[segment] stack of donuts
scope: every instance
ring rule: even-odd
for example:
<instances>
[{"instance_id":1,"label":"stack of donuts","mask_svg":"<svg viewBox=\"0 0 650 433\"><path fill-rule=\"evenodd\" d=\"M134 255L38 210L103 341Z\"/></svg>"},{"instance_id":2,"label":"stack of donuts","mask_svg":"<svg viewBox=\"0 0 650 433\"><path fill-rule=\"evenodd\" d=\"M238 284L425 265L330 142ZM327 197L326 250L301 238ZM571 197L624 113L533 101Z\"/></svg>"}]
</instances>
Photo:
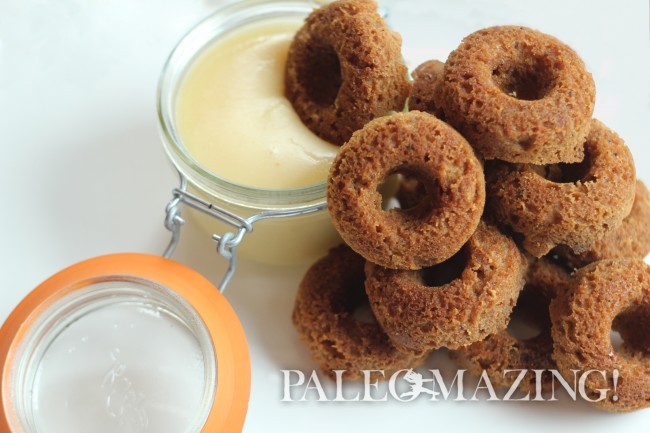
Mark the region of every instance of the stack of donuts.
<instances>
[{"instance_id":1,"label":"stack of donuts","mask_svg":"<svg viewBox=\"0 0 650 433\"><path fill-rule=\"evenodd\" d=\"M345 370L344 378L360 379L362 370L383 370L385 379L395 371L420 365L431 351L446 347L460 367L478 375L486 371L494 385L510 386L515 377L503 371L516 369L557 370L572 382L573 371L604 370L607 377L589 375L584 387L596 397L599 389L612 388L614 369L619 371L616 397L597 401L596 406L611 411L627 411L650 406L650 267L642 261L650 250L650 193L636 177L632 155L621 138L593 117L595 85L582 60L570 47L550 36L528 28L511 26L485 28L466 37L444 63L432 60L416 68L410 83L401 58L401 37L386 26L371 0L342 0L313 11L295 37L287 60L286 93L305 124L319 136L342 145L328 176L327 199L330 215L345 244L333 249L309 269L300 285L293 313L294 325L323 371ZM517 337L507 329L512 317L535 324L540 332L531 338ZM620 333L624 343L615 350L611 338L612 329ZM368 303L373 317L363 318L356 311ZM524 391L533 390L536 384L533 377L518 386ZM542 379L542 389L550 388L551 372Z\"/></svg>"}]
</instances>

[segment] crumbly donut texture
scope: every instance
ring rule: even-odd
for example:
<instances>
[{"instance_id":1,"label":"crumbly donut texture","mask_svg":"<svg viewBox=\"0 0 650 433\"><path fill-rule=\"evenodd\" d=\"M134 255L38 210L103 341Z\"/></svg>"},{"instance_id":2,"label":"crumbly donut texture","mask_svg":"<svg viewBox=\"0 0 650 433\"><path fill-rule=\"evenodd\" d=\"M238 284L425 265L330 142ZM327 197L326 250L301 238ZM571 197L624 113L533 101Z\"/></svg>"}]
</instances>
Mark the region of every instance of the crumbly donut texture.
<instances>
[{"instance_id":1,"label":"crumbly donut texture","mask_svg":"<svg viewBox=\"0 0 650 433\"><path fill-rule=\"evenodd\" d=\"M485 187L482 167L468 143L447 124L426 113L414 111L406 113L398 113L373 120L361 130L356 132L348 143L342 147L331 167L327 187L327 203L334 225L348 245L368 260L383 266L396 269L417 269L439 263L451 257L465 244L478 225L485 203ZM427 191L427 197L413 208L382 211L381 195L376 191L382 181L395 172L401 172L417 178Z\"/></svg>"},{"instance_id":2,"label":"crumbly donut texture","mask_svg":"<svg viewBox=\"0 0 650 433\"><path fill-rule=\"evenodd\" d=\"M333 370L346 370L342 377L349 379L363 379L362 370L384 370L385 376L374 375L374 379L387 379L395 371L405 368L415 367L425 360L426 354L417 355L410 351L399 351L391 343L387 336L377 323L364 323L353 316L354 311L366 298L364 290L364 259L344 245L331 249L328 255L315 263L307 272L300 285L292 316L294 325L313 357L323 371L331 377L335 376Z\"/></svg>"},{"instance_id":3,"label":"crumbly donut texture","mask_svg":"<svg viewBox=\"0 0 650 433\"><path fill-rule=\"evenodd\" d=\"M392 111L403 111L410 89L408 71L402 60L400 35L390 30L377 11L378 5L374 0L339 0L315 10L306 20L304 25L297 33L289 49L285 75L285 93L304 124L317 135L332 143L341 145L347 141L353 133L374 118L385 115Z\"/></svg>"},{"instance_id":4,"label":"crumbly donut texture","mask_svg":"<svg viewBox=\"0 0 650 433\"><path fill-rule=\"evenodd\" d=\"M474 376L486 371L493 386L512 387L517 374L504 375L505 370L542 370L541 391L550 391L555 379L547 372L557 369L570 384L576 371L605 370L608 375L587 374L585 386L592 399L609 387L607 398L593 404L602 409L621 412L650 407L650 267L640 259L650 252L650 192L636 179L633 158L621 137L593 118L596 85L581 58L569 47L552 36L525 27L505 26L485 28L466 37L444 64L433 59L415 68L411 84L401 57L401 38L379 17L375 0L338 0L313 11L297 34L289 50L285 76L285 93L305 125L320 137L342 146L331 167L327 184L327 205L334 225L348 246L338 246L308 270L300 285L292 316L295 327L322 371L335 378L334 370L345 370L344 379L364 379L361 370L384 370L370 379L386 379L398 370L417 367L432 349L449 348L451 358ZM540 325L541 333L529 339L507 328L508 323L521 317ZM528 374L518 389L536 395L538 377ZM354 311L368 301L374 321L362 321ZM615 350L611 341L611 330L620 332L624 344ZM381 209L388 196L398 199L401 208ZM620 373L614 395L612 370ZM401 114L408 98L408 112Z\"/></svg>"},{"instance_id":5,"label":"crumbly donut texture","mask_svg":"<svg viewBox=\"0 0 650 433\"><path fill-rule=\"evenodd\" d=\"M499 159L511 162L541 164L582 161L583 157L583 144L589 131L595 100L595 85L582 60L572 49L554 37L529 28L514 26L498 26L480 30L464 38L459 47L450 54L445 64L442 94L442 103L447 121L466 137L485 159Z\"/></svg>"},{"instance_id":6,"label":"crumbly donut texture","mask_svg":"<svg viewBox=\"0 0 650 433\"><path fill-rule=\"evenodd\" d=\"M481 223L466 245L455 258L456 264L445 262L433 268L417 271L391 270L368 262L366 266L366 290L374 315L397 348L422 352L443 347L454 349L483 339L506 328L509 316L524 282L524 276L527 262L513 241L493 227ZM442 285L429 286L431 282L459 264L461 275Z\"/></svg>"},{"instance_id":7,"label":"crumbly donut texture","mask_svg":"<svg viewBox=\"0 0 650 433\"><path fill-rule=\"evenodd\" d=\"M556 365L552 357L553 347L549 309L550 302L557 292L563 290L570 281L570 274L565 269L546 258L533 261L526 274L526 284L510 317L525 317L541 330L538 335L528 339L519 339L506 330L491 335L483 340L450 352L451 359L471 374L479 377L485 369L493 385L510 388L514 383L518 372L503 373L507 370L546 370L541 376L542 391L545 392L551 389L553 379L548 370L555 369ZM536 391L536 376L529 373L518 385L521 391L535 395Z\"/></svg>"},{"instance_id":8,"label":"crumbly donut texture","mask_svg":"<svg viewBox=\"0 0 650 433\"><path fill-rule=\"evenodd\" d=\"M637 181L635 197L631 212L622 222L620 226L606 234L603 238L599 240L587 251L581 254L575 254L565 246L560 246L555 249L556 253L564 258L568 264L575 268L579 268L593 262L604 259L645 258L650 252L650 193L646 187L641 181Z\"/></svg>"},{"instance_id":9,"label":"crumbly donut texture","mask_svg":"<svg viewBox=\"0 0 650 433\"><path fill-rule=\"evenodd\" d=\"M440 93L443 76L444 63L437 60L429 60L418 66L412 73L413 79L412 89L408 101L408 109L426 112L434 115L440 119L445 121L444 114L440 101L441 97Z\"/></svg>"},{"instance_id":10,"label":"crumbly donut texture","mask_svg":"<svg viewBox=\"0 0 650 433\"><path fill-rule=\"evenodd\" d=\"M567 378L573 378L572 370L606 370L607 380L597 374L588 374L585 387L594 399L599 397L598 389L613 388L612 371L617 368L619 375L615 399L613 391L608 392L606 399L594 404L600 408L611 411L625 412L650 406L650 346L640 347L626 340L618 351L613 348L610 335L613 322L618 315L642 314L647 317L650 312L650 266L637 259L598 261L575 272L570 290L561 293L551 303L552 332L554 343L554 357L561 373ZM636 333L646 336L648 330L637 326Z\"/></svg>"},{"instance_id":11,"label":"crumbly donut texture","mask_svg":"<svg viewBox=\"0 0 650 433\"><path fill-rule=\"evenodd\" d=\"M554 247L563 243L578 254L588 250L607 233L621 225L624 218L630 213L634 199L636 182L634 163L631 153L620 137L597 120L593 120L590 133L584 145L586 153L584 161L579 165L549 166L536 166L528 164L511 164L495 162L486 169L488 196L488 205L497 219L509 225L524 236L523 247L537 258L546 254ZM562 176L571 176L571 172L577 172L580 178L575 182L571 177L567 182Z\"/></svg>"},{"instance_id":12,"label":"crumbly donut texture","mask_svg":"<svg viewBox=\"0 0 650 433\"><path fill-rule=\"evenodd\" d=\"M555 298L558 293L568 290L571 279L571 275L570 266L565 262L563 258L556 258L547 256L537 259L532 259L528 267L526 275L526 282L534 287L549 299Z\"/></svg>"}]
</instances>

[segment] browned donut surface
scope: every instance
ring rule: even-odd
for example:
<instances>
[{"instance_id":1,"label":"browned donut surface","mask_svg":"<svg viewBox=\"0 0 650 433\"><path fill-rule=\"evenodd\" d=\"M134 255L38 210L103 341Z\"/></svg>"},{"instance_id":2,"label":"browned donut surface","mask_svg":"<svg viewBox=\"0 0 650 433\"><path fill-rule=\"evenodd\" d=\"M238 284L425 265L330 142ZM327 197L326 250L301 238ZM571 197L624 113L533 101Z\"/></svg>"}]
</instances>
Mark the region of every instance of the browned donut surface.
<instances>
[{"instance_id":1,"label":"browned donut surface","mask_svg":"<svg viewBox=\"0 0 650 433\"><path fill-rule=\"evenodd\" d=\"M444 121L444 113L440 101L440 92L443 79L443 73L444 63L436 60L430 60L418 66L412 73L413 79L413 83L411 93L408 100L408 106L409 110L416 110L430 113Z\"/></svg>"},{"instance_id":2,"label":"browned donut surface","mask_svg":"<svg viewBox=\"0 0 650 433\"><path fill-rule=\"evenodd\" d=\"M635 197L631 212L622 222L620 226L606 234L603 238L599 240L587 251L581 254L575 254L568 248L560 245L555 251L573 267L578 268L599 260L607 259L638 258L643 258L650 253L650 193L646 187L641 181L637 181Z\"/></svg>"},{"instance_id":3,"label":"browned donut surface","mask_svg":"<svg viewBox=\"0 0 650 433\"><path fill-rule=\"evenodd\" d=\"M499 159L511 162L542 164L580 161L583 157L583 143L588 133L595 100L595 86L591 74L587 72L584 63L574 51L556 38L528 28L512 26L498 26L480 30L466 37L457 49L449 55L444 68L443 103L446 120L462 133L485 159Z\"/></svg>"},{"instance_id":4,"label":"browned donut surface","mask_svg":"<svg viewBox=\"0 0 650 433\"><path fill-rule=\"evenodd\" d=\"M424 360L424 356L415 354L411 351L399 351L392 344L387 336L376 322L368 323L357 319L354 315L355 309L367 300L364 290L364 259L344 245L331 249L328 255L315 263L306 273L300 285L293 312L293 323L314 359L325 373L333 377L333 370L346 370L343 377L350 379L364 378L360 370L384 370L386 378L399 369L415 367Z\"/></svg>"},{"instance_id":5,"label":"browned donut surface","mask_svg":"<svg viewBox=\"0 0 650 433\"><path fill-rule=\"evenodd\" d=\"M584 145L586 154L581 164L564 164L544 166L521 164L493 163L487 169L488 202L491 210L498 220L509 225L524 236L523 247L537 258L545 255L555 246L565 244L578 254L588 250L609 231L617 228L630 212L634 199L636 181L634 163L631 153L621 138L598 121L593 119L590 133Z\"/></svg>"},{"instance_id":6,"label":"browned donut surface","mask_svg":"<svg viewBox=\"0 0 650 433\"><path fill-rule=\"evenodd\" d=\"M650 348L648 338L626 341L620 349L614 350L610 335L613 321L620 316L642 315L647 318L650 313L650 267L641 260L603 260L589 265L577 271L573 278L570 290L559 294L551 303L552 332L554 343L554 357L561 373L572 381L574 369L583 372L590 370L603 370L607 372L607 380L597 373L586 376L585 388L595 400L599 396L598 389L613 389L612 373L615 368L619 373L616 395L611 390L605 400L595 403L600 408L612 411L628 411L650 406ZM637 325L634 330L638 335L647 336L648 329ZM646 347L639 347L643 342Z\"/></svg>"},{"instance_id":7,"label":"browned donut surface","mask_svg":"<svg viewBox=\"0 0 650 433\"><path fill-rule=\"evenodd\" d=\"M537 335L517 337L507 330L490 335L486 339L458 349L450 353L450 357L460 366L475 376L480 376L485 370L493 385L503 387L511 387L517 377L517 371L506 374L506 370L528 370L527 376L519 383L519 389L525 392L535 393L537 379L532 370L545 370L541 375L542 391L550 391L552 384L552 377L548 370L555 369L556 365L552 357L553 347L549 309L551 299L559 291L563 291L571 279L568 271L546 258L533 261L528 269L524 288L511 315L510 321L521 321L540 331Z\"/></svg>"},{"instance_id":8,"label":"browned donut surface","mask_svg":"<svg viewBox=\"0 0 650 433\"><path fill-rule=\"evenodd\" d=\"M570 267L563 258L557 258L547 256L537 259L532 259L528 267L526 275L526 282L534 287L543 294L546 298L551 299L556 297L558 293L568 290L571 274Z\"/></svg>"},{"instance_id":9,"label":"browned donut surface","mask_svg":"<svg viewBox=\"0 0 650 433\"><path fill-rule=\"evenodd\" d=\"M471 147L462 137L448 125L427 113L412 111L375 119L354 134L350 141L343 147L333 162L328 179L327 196L328 207L335 226L347 244L370 261L389 268L416 269L442 262L455 254L465 243L476 229L484 208L485 195L483 170ZM381 210L382 199L377 189L381 182L393 173L403 173L420 181L428 194L417 206L407 209Z\"/></svg>"},{"instance_id":10,"label":"browned donut surface","mask_svg":"<svg viewBox=\"0 0 650 433\"><path fill-rule=\"evenodd\" d=\"M363 127L368 121L393 111L402 111L410 90L406 67L403 63L401 53L401 37L390 29L377 12L377 3L372 0L339 0L317 9L306 19L304 25L297 33L289 49L285 77L285 93L304 124L318 136L333 143L341 145L349 139L353 132Z\"/></svg>"},{"instance_id":11,"label":"browned donut surface","mask_svg":"<svg viewBox=\"0 0 650 433\"><path fill-rule=\"evenodd\" d=\"M395 345L404 350L424 351L444 347L455 349L483 339L489 335L504 330L513 307L524 282L524 275L527 262L512 240L502 234L495 228L481 223L473 236L454 258L437 266L419 271L390 270L368 262L366 266L366 291L375 316Z\"/></svg>"}]
</instances>

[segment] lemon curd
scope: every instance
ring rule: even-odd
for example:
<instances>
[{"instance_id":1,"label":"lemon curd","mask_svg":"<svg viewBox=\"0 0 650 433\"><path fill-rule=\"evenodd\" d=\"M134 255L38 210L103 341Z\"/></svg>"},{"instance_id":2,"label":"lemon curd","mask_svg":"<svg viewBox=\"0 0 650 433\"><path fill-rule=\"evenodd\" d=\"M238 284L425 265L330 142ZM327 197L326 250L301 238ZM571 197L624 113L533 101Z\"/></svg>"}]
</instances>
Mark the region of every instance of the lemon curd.
<instances>
[{"instance_id":1,"label":"lemon curd","mask_svg":"<svg viewBox=\"0 0 650 433\"><path fill-rule=\"evenodd\" d=\"M330 164L339 148L319 138L302 123L291 104L284 96L284 72L289 46L302 21L294 18L276 18L245 24L206 47L189 68L178 90L176 113L176 123L179 136L188 153L207 170L228 181L255 188L278 189L298 188L315 184L326 179Z\"/></svg>"}]
</instances>

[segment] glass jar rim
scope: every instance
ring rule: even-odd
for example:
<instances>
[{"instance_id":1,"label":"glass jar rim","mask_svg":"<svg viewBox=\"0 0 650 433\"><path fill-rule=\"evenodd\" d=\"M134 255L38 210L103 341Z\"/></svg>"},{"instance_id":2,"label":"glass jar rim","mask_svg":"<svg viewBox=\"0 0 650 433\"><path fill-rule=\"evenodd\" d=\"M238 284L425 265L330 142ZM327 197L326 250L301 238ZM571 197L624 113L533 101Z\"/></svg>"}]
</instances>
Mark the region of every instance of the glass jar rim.
<instances>
[{"instance_id":1,"label":"glass jar rim","mask_svg":"<svg viewBox=\"0 0 650 433\"><path fill-rule=\"evenodd\" d=\"M213 405L215 391L217 387L217 358L206 326L194 308L172 290L151 280L129 275L113 275L94 278L78 282L77 288L48 306L36 319L18 348L18 361L14 367L15 384L14 391L16 406L21 408L19 415L24 426L29 426L37 432L40 428L35 416L34 405L38 380L38 372L43 368L53 345L68 328L79 320L83 320L107 308L128 306L155 311L174 320L186 329L198 345L203 363L204 370L200 404L192 418L188 420L187 431L197 432L201 430ZM86 338L94 339L98 337L88 330Z\"/></svg>"},{"instance_id":2,"label":"glass jar rim","mask_svg":"<svg viewBox=\"0 0 650 433\"><path fill-rule=\"evenodd\" d=\"M46 280L30 292L12 312L0 329L0 431L24 431L19 427L24 425L13 390L21 384L14 382L20 375L20 365L30 361L23 358L23 348L30 338L32 328L40 326L42 314L47 315L50 308L69 294L85 288L89 284L98 280L111 281L123 279L152 282L154 286L165 288L162 293L178 307L181 303L191 306L201 323L195 322L199 328L207 329L211 343L203 345L206 349L205 353L215 355L216 385L207 418L199 430L203 432L241 431L247 412L251 381L250 356L243 328L232 307L211 282L194 270L177 262L158 256L136 253L122 253L97 257L85 260L60 271Z\"/></svg>"},{"instance_id":3,"label":"glass jar rim","mask_svg":"<svg viewBox=\"0 0 650 433\"><path fill-rule=\"evenodd\" d=\"M164 149L181 176L185 177L191 185L208 195L238 206L258 210L284 210L307 209L321 206L325 203L326 181L302 187L282 189L259 188L243 185L223 178L205 168L192 157L183 144L175 129L173 112L177 90L189 66L203 50L215 41L240 25L263 19L287 17L305 17L315 8L322 5L325 1L311 0L243 0L226 5L194 25L179 41L173 49L165 62L159 79L157 93L157 112Z\"/></svg>"}]
</instances>

